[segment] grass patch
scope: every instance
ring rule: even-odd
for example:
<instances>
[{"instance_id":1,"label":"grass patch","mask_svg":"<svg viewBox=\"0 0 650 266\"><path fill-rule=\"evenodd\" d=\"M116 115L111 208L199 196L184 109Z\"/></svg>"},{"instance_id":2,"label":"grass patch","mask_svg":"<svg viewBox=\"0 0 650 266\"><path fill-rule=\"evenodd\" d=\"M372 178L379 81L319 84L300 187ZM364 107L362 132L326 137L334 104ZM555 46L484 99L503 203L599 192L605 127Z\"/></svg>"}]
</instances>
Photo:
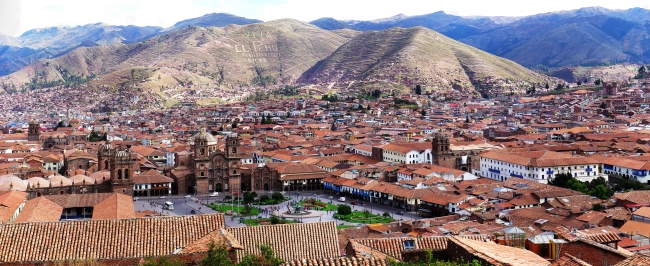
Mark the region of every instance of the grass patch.
<instances>
[{"instance_id":1,"label":"grass patch","mask_svg":"<svg viewBox=\"0 0 650 266\"><path fill-rule=\"evenodd\" d=\"M340 225L336 226L336 228L337 230L349 228L355 228L355 226L349 225Z\"/></svg>"},{"instance_id":2,"label":"grass patch","mask_svg":"<svg viewBox=\"0 0 650 266\"><path fill-rule=\"evenodd\" d=\"M237 205L233 206L232 205L214 204L209 204L206 206L216 211L223 212L225 213L229 211L235 212L245 216L250 216L248 215L257 216L259 213L259 209L251 207L249 213L246 213L245 210L246 206Z\"/></svg>"},{"instance_id":3,"label":"grass patch","mask_svg":"<svg viewBox=\"0 0 650 266\"><path fill-rule=\"evenodd\" d=\"M333 217L337 219L345 220L346 222L371 224L376 223L388 223L394 221L393 217L388 216L384 216L375 214L367 214L362 211L355 211L351 214L345 215L336 214L335 213Z\"/></svg>"},{"instance_id":4,"label":"grass patch","mask_svg":"<svg viewBox=\"0 0 650 266\"><path fill-rule=\"evenodd\" d=\"M299 202L299 204L307 209L322 211L337 211L338 209L338 205L331 204L316 200L312 198L311 198L303 200Z\"/></svg>"}]
</instances>

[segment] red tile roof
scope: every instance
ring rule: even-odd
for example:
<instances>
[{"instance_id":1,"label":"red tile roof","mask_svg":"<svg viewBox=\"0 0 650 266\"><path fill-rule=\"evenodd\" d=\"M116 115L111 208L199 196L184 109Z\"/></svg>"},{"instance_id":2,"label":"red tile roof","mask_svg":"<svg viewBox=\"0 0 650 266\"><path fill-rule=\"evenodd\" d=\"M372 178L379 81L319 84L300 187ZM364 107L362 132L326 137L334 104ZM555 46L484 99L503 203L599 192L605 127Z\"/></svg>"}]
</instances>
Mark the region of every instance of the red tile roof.
<instances>
[{"instance_id":1,"label":"red tile roof","mask_svg":"<svg viewBox=\"0 0 650 266\"><path fill-rule=\"evenodd\" d=\"M98 220L10 224L0 225L0 262L8 263L58 261L100 259L140 258L166 256L225 226L225 222L221 214L214 215L178 216L150 218L108 220Z\"/></svg>"},{"instance_id":2,"label":"red tile roof","mask_svg":"<svg viewBox=\"0 0 650 266\"><path fill-rule=\"evenodd\" d=\"M460 237L451 236L449 238L449 242L454 243L464 249L471 254L480 258L494 265L519 265L523 266L527 265L536 266L549 265L549 262L538 255L528 250L500 245L493 242L485 242L468 239Z\"/></svg>"},{"instance_id":3,"label":"red tile roof","mask_svg":"<svg viewBox=\"0 0 650 266\"><path fill-rule=\"evenodd\" d=\"M262 226L229 228L227 229L245 249L237 252L237 257L239 261L248 254L260 254L259 245L269 245L275 252L278 257L286 261L290 260L331 258L340 256L335 222L318 222L314 223L306 223Z\"/></svg>"}]
</instances>

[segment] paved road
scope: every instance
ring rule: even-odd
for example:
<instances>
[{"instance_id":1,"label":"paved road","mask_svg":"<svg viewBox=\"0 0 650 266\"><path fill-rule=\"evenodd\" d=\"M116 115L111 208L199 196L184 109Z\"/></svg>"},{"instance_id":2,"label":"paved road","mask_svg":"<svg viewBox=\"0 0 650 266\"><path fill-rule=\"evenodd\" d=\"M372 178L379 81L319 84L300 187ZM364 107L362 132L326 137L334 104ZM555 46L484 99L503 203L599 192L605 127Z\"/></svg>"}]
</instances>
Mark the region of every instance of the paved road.
<instances>
[{"instance_id":1,"label":"paved road","mask_svg":"<svg viewBox=\"0 0 650 266\"><path fill-rule=\"evenodd\" d=\"M202 204L212 203L223 200L223 195L216 197L210 197L207 195L198 195L187 198L180 196L171 196L166 198L150 197L140 197L134 204L136 211L150 210L167 215L192 215L190 211L194 210L196 214L212 214L217 212ZM371 210L373 214L381 215L385 212L389 213L397 220L410 220L419 218L415 212L404 212L404 215L399 215L395 213L402 210L375 203L365 202L358 201L365 205L349 205L355 210L361 210L366 209ZM314 191L310 192L303 192L297 195L290 192L284 195L299 200L310 198L316 198L321 201L334 204L343 204L343 202L338 202L338 196L326 194L321 191ZM336 220L338 224L343 224L356 226L358 224L341 221L333 218L334 212L326 212L322 217L304 218L301 221L306 222L331 221ZM246 226L236 219L226 216L226 225L231 227ZM287 211L287 201L281 204L261 206L263 208L272 206L280 208L280 213ZM174 210L163 210L162 207L167 200L174 203ZM346 204L350 204L351 199L347 199ZM328 199L331 195L333 199ZM263 215L265 218L269 215Z\"/></svg>"}]
</instances>

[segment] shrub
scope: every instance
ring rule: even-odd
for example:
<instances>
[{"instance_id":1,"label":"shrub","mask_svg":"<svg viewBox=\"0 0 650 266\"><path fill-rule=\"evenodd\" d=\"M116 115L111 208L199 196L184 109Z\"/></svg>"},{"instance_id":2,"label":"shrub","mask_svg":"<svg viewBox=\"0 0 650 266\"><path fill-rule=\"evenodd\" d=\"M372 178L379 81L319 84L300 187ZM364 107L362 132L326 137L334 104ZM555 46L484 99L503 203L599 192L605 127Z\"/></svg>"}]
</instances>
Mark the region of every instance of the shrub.
<instances>
[{"instance_id":1,"label":"shrub","mask_svg":"<svg viewBox=\"0 0 650 266\"><path fill-rule=\"evenodd\" d=\"M269 200L271 198L267 195L263 195L261 196L260 197L260 201L265 202Z\"/></svg>"},{"instance_id":2,"label":"shrub","mask_svg":"<svg viewBox=\"0 0 650 266\"><path fill-rule=\"evenodd\" d=\"M382 216L386 217L390 217L390 214L388 212L384 212Z\"/></svg>"},{"instance_id":3,"label":"shrub","mask_svg":"<svg viewBox=\"0 0 650 266\"><path fill-rule=\"evenodd\" d=\"M337 213L341 215L347 215L352 214L352 210L350 206L349 205L341 204L340 204L338 208Z\"/></svg>"},{"instance_id":4,"label":"shrub","mask_svg":"<svg viewBox=\"0 0 650 266\"><path fill-rule=\"evenodd\" d=\"M274 201L279 202L283 201L284 200L284 196L280 193L278 192L274 192L271 197Z\"/></svg>"},{"instance_id":5,"label":"shrub","mask_svg":"<svg viewBox=\"0 0 650 266\"><path fill-rule=\"evenodd\" d=\"M273 225L278 224L280 223L280 219L276 216L272 216L270 219L271 224Z\"/></svg>"}]
</instances>

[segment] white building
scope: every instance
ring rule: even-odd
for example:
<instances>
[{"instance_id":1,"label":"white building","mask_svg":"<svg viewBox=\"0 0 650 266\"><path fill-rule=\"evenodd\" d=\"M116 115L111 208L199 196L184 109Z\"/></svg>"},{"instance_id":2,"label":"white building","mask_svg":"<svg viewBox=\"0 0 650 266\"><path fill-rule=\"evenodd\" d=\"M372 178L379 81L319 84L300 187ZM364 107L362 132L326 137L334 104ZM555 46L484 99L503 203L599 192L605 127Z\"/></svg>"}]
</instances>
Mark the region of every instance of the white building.
<instances>
[{"instance_id":1,"label":"white building","mask_svg":"<svg viewBox=\"0 0 650 266\"><path fill-rule=\"evenodd\" d=\"M478 172L481 176L501 181L511 178L520 178L546 184L548 180L554 178L556 174L563 173L570 173L572 176L581 181L590 181L599 176L608 177L599 173L599 161L589 157L578 157L568 153L561 153L549 151L537 151L512 153L493 151L489 151L479 155L480 157L480 169Z\"/></svg>"},{"instance_id":2,"label":"white building","mask_svg":"<svg viewBox=\"0 0 650 266\"><path fill-rule=\"evenodd\" d=\"M382 146L382 157L383 161L388 162L393 162L409 164L422 163L432 163L431 148L430 143L405 143L403 144L389 144Z\"/></svg>"},{"instance_id":3,"label":"white building","mask_svg":"<svg viewBox=\"0 0 650 266\"><path fill-rule=\"evenodd\" d=\"M650 162L646 161L647 157L643 156L618 157L604 156L593 156L593 158L601 162L602 164L603 173L613 177L625 177L632 180L636 180L642 183L647 184L650 180Z\"/></svg>"}]
</instances>

